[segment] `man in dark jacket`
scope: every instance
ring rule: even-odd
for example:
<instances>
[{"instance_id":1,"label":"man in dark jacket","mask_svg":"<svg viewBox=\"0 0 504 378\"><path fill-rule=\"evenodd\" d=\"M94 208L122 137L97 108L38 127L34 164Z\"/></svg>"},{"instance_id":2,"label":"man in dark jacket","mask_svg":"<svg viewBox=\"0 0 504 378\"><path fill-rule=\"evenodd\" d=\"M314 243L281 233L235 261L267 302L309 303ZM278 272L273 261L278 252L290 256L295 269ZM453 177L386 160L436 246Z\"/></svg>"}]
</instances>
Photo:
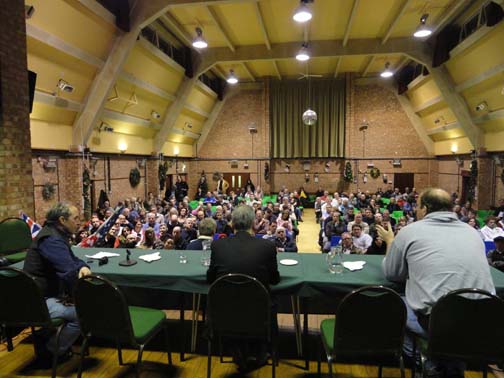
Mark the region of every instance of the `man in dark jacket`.
<instances>
[{"instance_id":1,"label":"man in dark jacket","mask_svg":"<svg viewBox=\"0 0 504 378\"><path fill-rule=\"evenodd\" d=\"M60 202L50 209L46 216L46 223L32 244L24 263L24 270L35 277L36 282L44 295L51 318L61 318L66 321L66 325L61 332L59 350L55 350L55 336L50 337L46 345L47 350L39 349L38 353L41 358L50 357L45 353L64 355L69 350L80 334L75 308L69 301L76 279L92 274L86 263L75 256L72 251L69 242L72 235L77 232L80 226L79 210L75 207Z\"/></svg>"},{"instance_id":2,"label":"man in dark jacket","mask_svg":"<svg viewBox=\"0 0 504 378\"><path fill-rule=\"evenodd\" d=\"M487 259L490 265L502 271L504 271L504 238L503 236L499 236L494 239L494 241L496 248L488 253L487 255Z\"/></svg>"},{"instance_id":3,"label":"man in dark jacket","mask_svg":"<svg viewBox=\"0 0 504 378\"><path fill-rule=\"evenodd\" d=\"M276 232L276 237L274 240L277 251L278 252L298 252L298 249L296 243L294 239L286 235L286 231L284 227L277 227Z\"/></svg>"},{"instance_id":4,"label":"man in dark jacket","mask_svg":"<svg viewBox=\"0 0 504 378\"><path fill-rule=\"evenodd\" d=\"M216 222L211 218L204 218L200 223L198 229L198 238L191 241L186 247L187 250L203 250L203 241L208 240L212 241L214 235L216 231Z\"/></svg>"}]
</instances>

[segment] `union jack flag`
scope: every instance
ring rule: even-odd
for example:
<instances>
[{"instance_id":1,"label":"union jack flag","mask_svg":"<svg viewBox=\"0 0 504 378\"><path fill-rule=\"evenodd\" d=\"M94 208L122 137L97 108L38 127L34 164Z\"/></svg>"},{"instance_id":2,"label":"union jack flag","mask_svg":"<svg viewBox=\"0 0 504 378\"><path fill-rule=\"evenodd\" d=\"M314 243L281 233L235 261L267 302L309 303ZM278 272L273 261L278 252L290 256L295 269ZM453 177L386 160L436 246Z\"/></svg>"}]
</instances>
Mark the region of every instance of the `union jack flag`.
<instances>
[{"instance_id":1,"label":"union jack flag","mask_svg":"<svg viewBox=\"0 0 504 378\"><path fill-rule=\"evenodd\" d=\"M42 228L39 224L32 220L28 215L21 211L20 214L20 218L26 222L30 228L31 234L33 240L35 238Z\"/></svg>"},{"instance_id":2,"label":"union jack flag","mask_svg":"<svg viewBox=\"0 0 504 378\"><path fill-rule=\"evenodd\" d=\"M107 220L103 222L97 230L91 235L84 239L77 245L78 247L89 248L93 247L96 242L107 234L112 226L114 225L118 217L122 212L124 208L124 207L117 207L114 212Z\"/></svg>"}]
</instances>

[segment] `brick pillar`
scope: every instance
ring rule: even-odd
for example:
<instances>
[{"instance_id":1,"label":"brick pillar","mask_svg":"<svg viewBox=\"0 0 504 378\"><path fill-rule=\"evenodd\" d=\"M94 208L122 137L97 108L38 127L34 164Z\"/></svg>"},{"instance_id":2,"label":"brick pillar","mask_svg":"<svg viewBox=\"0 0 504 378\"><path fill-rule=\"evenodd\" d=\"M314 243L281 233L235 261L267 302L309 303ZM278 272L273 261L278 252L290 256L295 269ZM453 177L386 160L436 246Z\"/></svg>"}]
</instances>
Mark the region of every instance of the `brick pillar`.
<instances>
[{"instance_id":1,"label":"brick pillar","mask_svg":"<svg viewBox=\"0 0 504 378\"><path fill-rule=\"evenodd\" d=\"M159 160L155 159L148 159L146 163L147 171L146 182L147 188L147 192L152 192L156 195L160 194L164 195L164 191L166 187L161 193L159 189L158 170L159 164Z\"/></svg>"},{"instance_id":2,"label":"brick pillar","mask_svg":"<svg viewBox=\"0 0 504 378\"><path fill-rule=\"evenodd\" d=\"M477 190L477 209L485 210L490 208L490 206L493 206L492 196L495 189L494 172L492 159L487 156L485 157L477 157L478 167Z\"/></svg>"},{"instance_id":3,"label":"brick pillar","mask_svg":"<svg viewBox=\"0 0 504 378\"><path fill-rule=\"evenodd\" d=\"M32 176L28 81L27 70L26 32L23 0L3 1L0 10L0 219L10 216L17 216L19 210L23 209L29 215L34 216L33 181Z\"/></svg>"},{"instance_id":4,"label":"brick pillar","mask_svg":"<svg viewBox=\"0 0 504 378\"><path fill-rule=\"evenodd\" d=\"M83 199L82 195L83 187L83 165L82 158L78 157L65 157L67 158L60 159L58 163L59 175L59 187L60 201L76 206L82 215L83 207Z\"/></svg>"}]
</instances>

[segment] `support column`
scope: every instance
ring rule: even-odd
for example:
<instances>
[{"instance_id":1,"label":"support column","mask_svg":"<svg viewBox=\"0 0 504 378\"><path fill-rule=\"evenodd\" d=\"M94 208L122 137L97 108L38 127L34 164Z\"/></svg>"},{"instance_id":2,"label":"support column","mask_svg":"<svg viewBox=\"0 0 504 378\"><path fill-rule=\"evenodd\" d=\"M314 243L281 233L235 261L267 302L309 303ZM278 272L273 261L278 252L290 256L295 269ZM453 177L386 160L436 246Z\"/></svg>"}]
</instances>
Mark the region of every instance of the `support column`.
<instances>
[{"instance_id":1,"label":"support column","mask_svg":"<svg viewBox=\"0 0 504 378\"><path fill-rule=\"evenodd\" d=\"M484 210L490 209L490 206L494 206L492 199L496 186L494 171L494 163L492 159L487 156L482 158L481 156L477 158L478 169L477 188L477 201L476 208Z\"/></svg>"}]
</instances>

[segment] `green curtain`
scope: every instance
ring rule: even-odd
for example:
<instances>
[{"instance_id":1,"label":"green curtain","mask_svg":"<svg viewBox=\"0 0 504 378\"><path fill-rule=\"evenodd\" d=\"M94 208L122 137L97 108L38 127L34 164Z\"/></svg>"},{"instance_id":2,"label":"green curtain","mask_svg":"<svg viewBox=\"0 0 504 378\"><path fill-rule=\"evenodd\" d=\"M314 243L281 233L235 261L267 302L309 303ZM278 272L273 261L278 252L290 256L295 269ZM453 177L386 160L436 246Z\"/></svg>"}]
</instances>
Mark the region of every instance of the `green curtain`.
<instances>
[{"instance_id":1,"label":"green curtain","mask_svg":"<svg viewBox=\"0 0 504 378\"><path fill-rule=\"evenodd\" d=\"M345 79L339 80L329 79L315 80L311 79L311 100L309 104L308 87L308 80L284 81L270 81L270 116L271 154L272 158L316 158L344 157L345 115ZM319 115L317 122L311 126L305 125L302 120L302 115L309 105Z\"/></svg>"}]
</instances>

